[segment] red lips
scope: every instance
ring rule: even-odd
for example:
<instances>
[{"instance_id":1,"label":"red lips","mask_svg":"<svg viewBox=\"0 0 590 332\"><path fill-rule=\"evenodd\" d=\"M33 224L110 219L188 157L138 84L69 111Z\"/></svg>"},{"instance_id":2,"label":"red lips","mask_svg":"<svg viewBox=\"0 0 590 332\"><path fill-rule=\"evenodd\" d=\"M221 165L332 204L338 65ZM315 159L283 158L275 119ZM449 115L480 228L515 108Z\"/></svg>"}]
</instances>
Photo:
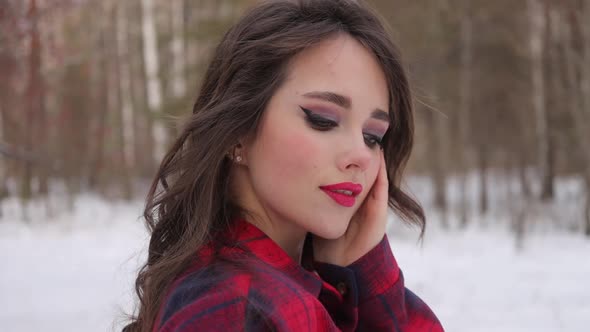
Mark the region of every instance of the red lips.
<instances>
[{"instance_id":1,"label":"red lips","mask_svg":"<svg viewBox=\"0 0 590 332\"><path fill-rule=\"evenodd\" d=\"M325 193L333 199L339 204L346 207L352 207L355 203L356 199L354 198L359 195L362 191L362 185L349 182L344 182L346 183L341 183L323 186L319 186ZM350 193L342 192L338 191L347 191Z\"/></svg>"}]
</instances>

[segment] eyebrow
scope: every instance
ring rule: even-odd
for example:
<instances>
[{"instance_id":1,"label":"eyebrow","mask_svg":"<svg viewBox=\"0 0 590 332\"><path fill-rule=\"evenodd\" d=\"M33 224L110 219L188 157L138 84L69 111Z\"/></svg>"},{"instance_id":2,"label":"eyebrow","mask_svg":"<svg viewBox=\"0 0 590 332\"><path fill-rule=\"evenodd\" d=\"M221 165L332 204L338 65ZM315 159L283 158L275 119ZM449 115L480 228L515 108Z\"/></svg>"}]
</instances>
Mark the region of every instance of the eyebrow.
<instances>
[{"instance_id":1,"label":"eyebrow","mask_svg":"<svg viewBox=\"0 0 590 332\"><path fill-rule=\"evenodd\" d=\"M350 98L333 92L325 91L314 91L303 94L303 96L314 99L318 99L335 104L343 108L347 109L351 108L352 103ZM370 114L372 118L388 122L390 121L389 114L381 109L377 108Z\"/></svg>"}]
</instances>

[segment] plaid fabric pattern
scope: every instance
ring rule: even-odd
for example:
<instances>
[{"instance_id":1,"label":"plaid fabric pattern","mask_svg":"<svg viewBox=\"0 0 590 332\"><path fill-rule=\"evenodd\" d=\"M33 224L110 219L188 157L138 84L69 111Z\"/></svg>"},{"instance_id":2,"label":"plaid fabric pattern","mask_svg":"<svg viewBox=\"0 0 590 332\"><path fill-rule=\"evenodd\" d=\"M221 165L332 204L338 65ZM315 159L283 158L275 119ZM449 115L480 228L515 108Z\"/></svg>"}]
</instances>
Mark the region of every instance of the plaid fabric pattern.
<instances>
[{"instance_id":1,"label":"plaid fabric pattern","mask_svg":"<svg viewBox=\"0 0 590 332\"><path fill-rule=\"evenodd\" d=\"M198 251L194 262L171 286L163 302L154 330L167 332L180 331L362 331L443 331L442 326L427 305L413 293L404 287L403 277L391 250L386 236L376 247L351 265L344 267L324 263L314 262L305 249L302 260L311 259L312 268L306 269L294 261L274 242L255 226L243 220L239 220L227 236L232 236L238 245L226 246L215 252L211 246L205 246Z\"/></svg>"}]
</instances>

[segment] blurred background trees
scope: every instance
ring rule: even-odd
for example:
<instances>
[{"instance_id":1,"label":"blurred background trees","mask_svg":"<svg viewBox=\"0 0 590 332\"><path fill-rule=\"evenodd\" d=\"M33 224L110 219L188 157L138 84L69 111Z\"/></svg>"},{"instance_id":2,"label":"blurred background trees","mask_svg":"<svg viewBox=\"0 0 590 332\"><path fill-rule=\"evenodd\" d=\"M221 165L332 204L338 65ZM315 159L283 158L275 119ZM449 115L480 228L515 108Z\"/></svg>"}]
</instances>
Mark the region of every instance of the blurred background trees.
<instances>
[{"instance_id":1,"label":"blurred background trees","mask_svg":"<svg viewBox=\"0 0 590 332\"><path fill-rule=\"evenodd\" d=\"M417 137L409 172L427 181L432 193L426 205L433 207L445 227L464 227L486 215L507 215L518 240L533 220L547 214L555 225L590 235L590 45L590 0L471 1L467 0L369 0L386 21L403 54L410 74L416 99ZM47 201L47 214L56 212L49 198L62 192L72 205L75 197L83 192L95 192L112 199L130 199L143 196L158 163L186 115L190 114L210 52L225 30L255 0L0 0L0 199L19 197L24 207L31 201ZM559 213L551 212L558 200L571 202L567 207L578 211L574 220L567 220ZM565 194L555 187L560 178L569 184Z\"/></svg>"}]
</instances>

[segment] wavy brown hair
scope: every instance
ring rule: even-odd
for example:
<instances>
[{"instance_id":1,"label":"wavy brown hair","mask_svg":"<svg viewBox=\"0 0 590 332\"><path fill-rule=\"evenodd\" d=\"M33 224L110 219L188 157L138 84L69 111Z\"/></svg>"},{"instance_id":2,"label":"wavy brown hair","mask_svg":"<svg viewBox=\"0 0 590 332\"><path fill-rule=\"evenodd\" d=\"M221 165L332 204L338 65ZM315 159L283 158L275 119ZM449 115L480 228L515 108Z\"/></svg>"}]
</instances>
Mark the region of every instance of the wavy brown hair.
<instances>
[{"instance_id":1,"label":"wavy brown hair","mask_svg":"<svg viewBox=\"0 0 590 332\"><path fill-rule=\"evenodd\" d=\"M400 185L403 170L411 152L414 132L412 99L407 79L397 50L376 14L360 2L352 0L274 0L258 4L243 16L225 35L216 49L207 71L191 115L181 133L163 159L147 196L144 216L151 235L147 261L140 271L135 284L139 302L136 314L123 331L152 331L167 288L195 257L195 253L203 244L214 239L216 233L230 226L231 221L244 212L231 200L229 181L231 162L227 156L239 139L255 134L268 101L285 79L287 65L294 55L327 39L343 33L352 36L375 55L387 79L390 102L390 128L382 141L389 179L389 206L408 223L418 225L424 232L425 220L421 206L402 191Z\"/></svg>"}]
</instances>

